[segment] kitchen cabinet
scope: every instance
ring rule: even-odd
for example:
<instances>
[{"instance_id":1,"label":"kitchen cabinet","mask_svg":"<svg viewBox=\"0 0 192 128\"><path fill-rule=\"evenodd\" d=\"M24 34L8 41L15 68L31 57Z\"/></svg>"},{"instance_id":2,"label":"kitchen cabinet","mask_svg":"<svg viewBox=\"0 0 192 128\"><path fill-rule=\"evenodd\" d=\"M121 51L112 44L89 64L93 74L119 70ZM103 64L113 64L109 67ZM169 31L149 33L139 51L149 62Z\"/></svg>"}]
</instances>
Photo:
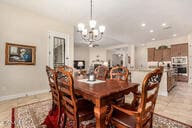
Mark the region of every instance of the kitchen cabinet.
<instances>
[{"instance_id":1,"label":"kitchen cabinet","mask_svg":"<svg viewBox=\"0 0 192 128\"><path fill-rule=\"evenodd\" d=\"M167 91L169 92L176 84L176 75L174 75L174 70L171 70L167 71Z\"/></svg>"},{"instance_id":2,"label":"kitchen cabinet","mask_svg":"<svg viewBox=\"0 0 192 128\"><path fill-rule=\"evenodd\" d=\"M155 51L155 55L154 60L157 61L171 61L171 49L169 48L165 48L167 49L156 49Z\"/></svg>"},{"instance_id":3,"label":"kitchen cabinet","mask_svg":"<svg viewBox=\"0 0 192 128\"><path fill-rule=\"evenodd\" d=\"M185 44L179 44L171 45L171 57L182 56L188 56L188 43L183 43Z\"/></svg>"},{"instance_id":4,"label":"kitchen cabinet","mask_svg":"<svg viewBox=\"0 0 192 128\"><path fill-rule=\"evenodd\" d=\"M148 61L154 61L155 48L148 48Z\"/></svg>"},{"instance_id":5,"label":"kitchen cabinet","mask_svg":"<svg viewBox=\"0 0 192 128\"><path fill-rule=\"evenodd\" d=\"M161 49L157 49L156 48L155 53L154 61L163 61L163 50Z\"/></svg>"},{"instance_id":6,"label":"kitchen cabinet","mask_svg":"<svg viewBox=\"0 0 192 128\"><path fill-rule=\"evenodd\" d=\"M171 61L171 48L166 48L168 49L163 49L163 61Z\"/></svg>"},{"instance_id":7,"label":"kitchen cabinet","mask_svg":"<svg viewBox=\"0 0 192 128\"><path fill-rule=\"evenodd\" d=\"M184 82L188 82L188 76L182 75L177 75L176 77L176 81Z\"/></svg>"}]
</instances>

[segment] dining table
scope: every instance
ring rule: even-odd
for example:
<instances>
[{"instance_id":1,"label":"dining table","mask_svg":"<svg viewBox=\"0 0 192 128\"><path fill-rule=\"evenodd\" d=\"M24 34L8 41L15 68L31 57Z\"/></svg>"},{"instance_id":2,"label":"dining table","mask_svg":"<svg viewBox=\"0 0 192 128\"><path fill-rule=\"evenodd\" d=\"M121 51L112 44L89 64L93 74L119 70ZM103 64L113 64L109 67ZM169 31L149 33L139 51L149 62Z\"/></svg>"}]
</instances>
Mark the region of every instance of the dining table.
<instances>
[{"instance_id":1,"label":"dining table","mask_svg":"<svg viewBox=\"0 0 192 128\"><path fill-rule=\"evenodd\" d=\"M108 107L114 100L115 99L123 95L129 94L131 91L134 95L133 96L132 104L136 104L134 103L137 102L137 96L134 94L137 94L139 84L137 83L133 83L125 81L115 80L108 79L104 81L90 83L92 82L88 82L87 83L85 78L84 81L78 79L74 79L74 86L75 94L80 95L85 99L88 100L92 101L94 104L94 114L96 121L96 128L105 128L105 120Z\"/></svg>"}]
</instances>

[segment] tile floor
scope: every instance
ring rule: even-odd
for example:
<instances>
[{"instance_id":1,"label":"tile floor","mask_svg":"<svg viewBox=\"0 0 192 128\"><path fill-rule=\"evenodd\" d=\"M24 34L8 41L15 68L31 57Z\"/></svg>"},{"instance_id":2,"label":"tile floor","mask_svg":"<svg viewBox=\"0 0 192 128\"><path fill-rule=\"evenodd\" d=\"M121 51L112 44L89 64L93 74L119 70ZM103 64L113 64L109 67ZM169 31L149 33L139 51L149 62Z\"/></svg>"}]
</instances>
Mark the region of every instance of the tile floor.
<instances>
[{"instance_id":1,"label":"tile floor","mask_svg":"<svg viewBox=\"0 0 192 128\"><path fill-rule=\"evenodd\" d=\"M187 86L187 84L185 83L177 83L177 86L171 90L168 97L162 96L158 96L158 97L155 110L156 113L163 115L176 120L192 125L192 87ZM9 122L11 119L11 108L18 106L44 100L52 98L51 97L49 93L45 93L43 94L36 95L32 96L27 96L22 98L12 99L14 100L2 101L0 103L0 128L8 128L8 125L5 124L6 120L9 124Z\"/></svg>"}]
</instances>

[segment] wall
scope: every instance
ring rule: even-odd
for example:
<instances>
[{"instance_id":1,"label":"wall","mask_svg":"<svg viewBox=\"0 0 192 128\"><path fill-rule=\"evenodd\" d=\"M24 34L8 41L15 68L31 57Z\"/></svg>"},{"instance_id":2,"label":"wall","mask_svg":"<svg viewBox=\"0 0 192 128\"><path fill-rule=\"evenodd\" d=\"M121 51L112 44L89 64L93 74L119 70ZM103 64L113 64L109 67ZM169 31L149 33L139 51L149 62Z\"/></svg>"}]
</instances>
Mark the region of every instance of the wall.
<instances>
[{"instance_id":1,"label":"wall","mask_svg":"<svg viewBox=\"0 0 192 128\"><path fill-rule=\"evenodd\" d=\"M71 62L73 62L73 44L74 46L73 39L73 27L69 26L62 22L56 21L50 18L42 16L32 12L25 10L12 6L4 4L0 4L0 18L1 16L0 25L0 77L0 100L8 98L11 94L12 97L26 94L27 92L31 92L30 94L37 92L42 92L42 90L47 91L49 88L46 74L45 69L46 64L47 65L47 55L48 41L49 43L48 36L48 31L52 31L64 33L70 35L70 54ZM36 46L36 65L29 66L15 65L5 65L5 42L16 43Z\"/></svg>"},{"instance_id":2,"label":"wall","mask_svg":"<svg viewBox=\"0 0 192 128\"><path fill-rule=\"evenodd\" d=\"M121 65L121 60L123 60L122 56L119 57L118 55L114 54L112 56L112 66Z\"/></svg>"},{"instance_id":3,"label":"wall","mask_svg":"<svg viewBox=\"0 0 192 128\"><path fill-rule=\"evenodd\" d=\"M187 43L188 41L187 36L183 36L183 37L174 38L165 40L155 41L144 44L146 45L137 46L135 50L135 57L136 63L136 67L146 67L148 66L147 57L147 48L151 48L153 47L157 48L162 45L167 45L169 47L172 45L170 44L174 44Z\"/></svg>"},{"instance_id":4,"label":"wall","mask_svg":"<svg viewBox=\"0 0 192 128\"><path fill-rule=\"evenodd\" d=\"M85 69L89 69L88 68L90 64L89 63L89 48L87 47L81 47L75 46L74 49L74 60L85 60Z\"/></svg>"},{"instance_id":5,"label":"wall","mask_svg":"<svg viewBox=\"0 0 192 128\"><path fill-rule=\"evenodd\" d=\"M108 61L108 66L110 63L110 68L112 65L112 51L111 50L107 50L107 54L106 58L107 56L106 60Z\"/></svg>"},{"instance_id":6,"label":"wall","mask_svg":"<svg viewBox=\"0 0 192 128\"><path fill-rule=\"evenodd\" d=\"M192 85L192 34L191 32L188 36L188 52L189 60L188 58L189 66L189 78L188 82L191 87Z\"/></svg>"},{"instance_id":7,"label":"wall","mask_svg":"<svg viewBox=\"0 0 192 128\"><path fill-rule=\"evenodd\" d=\"M105 48L99 47L97 48L90 48L89 57L90 58L89 63L91 66L92 62L93 61L94 61L98 59L100 60L107 61L107 50Z\"/></svg>"}]
</instances>

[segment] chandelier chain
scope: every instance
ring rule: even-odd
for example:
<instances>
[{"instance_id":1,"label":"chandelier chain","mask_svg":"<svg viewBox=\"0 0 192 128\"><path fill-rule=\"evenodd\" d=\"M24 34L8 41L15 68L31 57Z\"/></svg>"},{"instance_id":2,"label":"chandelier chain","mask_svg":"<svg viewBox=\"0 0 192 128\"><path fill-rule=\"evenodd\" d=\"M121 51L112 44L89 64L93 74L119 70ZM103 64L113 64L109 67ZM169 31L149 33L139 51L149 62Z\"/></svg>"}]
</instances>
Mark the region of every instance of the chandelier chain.
<instances>
[{"instance_id":1,"label":"chandelier chain","mask_svg":"<svg viewBox=\"0 0 192 128\"><path fill-rule=\"evenodd\" d=\"M90 13L91 20L92 20L93 14L92 15L93 11L93 1L91 0L91 4Z\"/></svg>"}]
</instances>

